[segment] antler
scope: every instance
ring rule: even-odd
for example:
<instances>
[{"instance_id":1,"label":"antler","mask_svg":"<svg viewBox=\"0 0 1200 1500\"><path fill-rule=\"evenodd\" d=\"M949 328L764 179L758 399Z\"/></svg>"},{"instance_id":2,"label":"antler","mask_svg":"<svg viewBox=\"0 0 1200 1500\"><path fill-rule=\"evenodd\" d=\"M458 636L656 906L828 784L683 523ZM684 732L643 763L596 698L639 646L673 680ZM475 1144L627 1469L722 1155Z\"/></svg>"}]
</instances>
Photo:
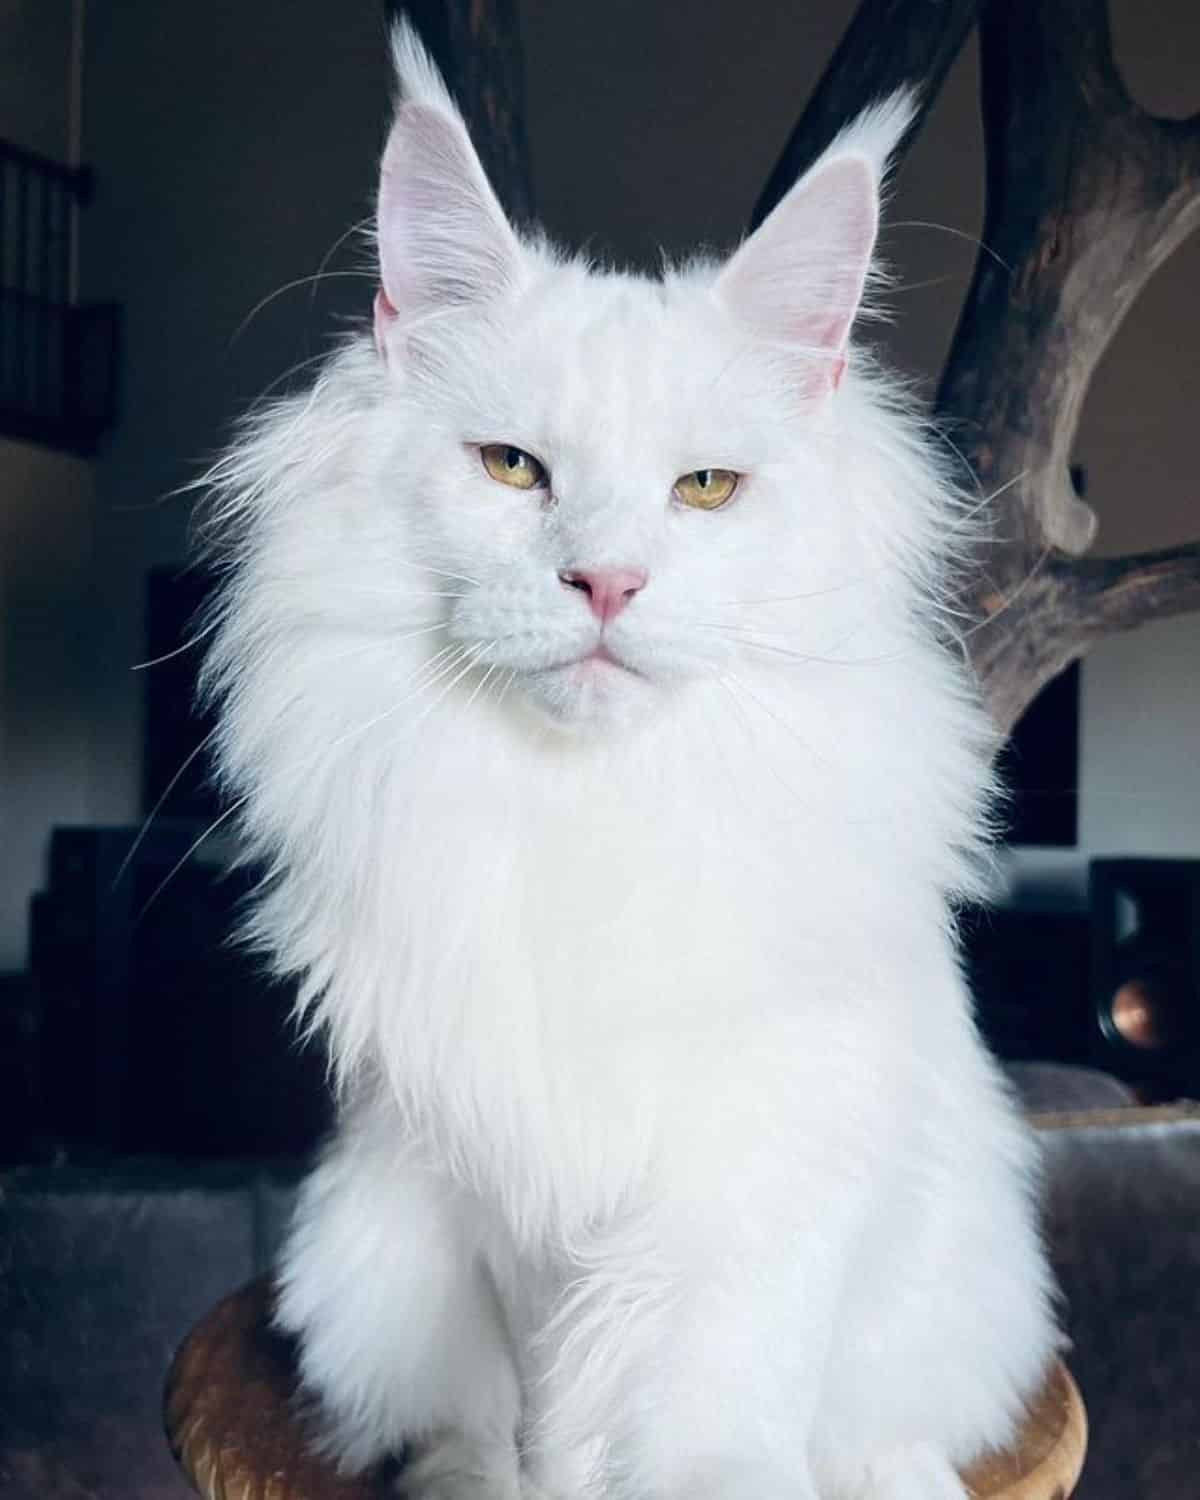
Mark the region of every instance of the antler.
<instances>
[{"instance_id":1,"label":"antler","mask_svg":"<svg viewBox=\"0 0 1200 1500\"><path fill-rule=\"evenodd\" d=\"M1156 268L1200 221L1200 117L1182 123L1153 118L1128 98L1113 61L1106 0L991 0L982 7L981 48L988 173L984 241L939 391L936 409L990 499L991 537L980 549L966 600L968 650L996 722L1007 732L1042 686L1104 634L1200 606L1200 544L1117 560L1082 559L1096 532L1095 517L1071 484L1069 465L1082 406L1093 370L1127 310ZM949 0L865 0L777 167L765 198L778 195L865 99L908 78L924 81L927 106L981 7Z\"/></svg>"},{"instance_id":2,"label":"antler","mask_svg":"<svg viewBox=\"0 0 1200 1500\"><path fill-rule=\"evenodd\" d=\"M1095 536L1096 518L1071 485L1069 466L1082 407L1095 365L1148 278L1200 220L1200 122L1160 121L1130 100L1113 62L1106 0L991 0L980 19L983 103L988 175L984 241L995 255L980 254L940 389L937 410L949 421L985 492L999 491L991 505L993 539L981 552L969 603L977 621L967 643L986 696L1000 727L1010 729L1040 687L1102 635L1200 605L1200 545L1120 561L1080 560Z\"/></svg>"}]
</instances>

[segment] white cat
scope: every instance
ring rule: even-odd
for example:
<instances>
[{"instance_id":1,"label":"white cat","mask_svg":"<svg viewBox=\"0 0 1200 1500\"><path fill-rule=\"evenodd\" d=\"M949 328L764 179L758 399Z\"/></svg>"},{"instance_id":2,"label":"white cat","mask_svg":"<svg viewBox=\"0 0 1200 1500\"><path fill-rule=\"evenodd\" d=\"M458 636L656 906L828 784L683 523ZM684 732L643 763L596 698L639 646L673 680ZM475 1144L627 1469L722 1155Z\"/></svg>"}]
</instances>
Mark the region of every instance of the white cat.
<instances>
[{"instance_id":1,"label":"white cat","mask_svg":"<svg viewBox=\"0 0 1200 1500\"><path fill-rule=\"evenodd\" d=\"M271 871L252 925L279 970L299 980L301 1016L325 1034L344 1102L340 1130L303 1192L282 1265L279 1323L300 1337L303 1378L323 1410L328 1446L352 1469L408 1446L408 1491L447 1500L601 1496L647 1500L963 1500L953 1467L1007 1438L1056 1345L1047 1271L1033 1222L1031 1144L969 1018L948 903L976 885L993 738L963 669L941 642L948 559L964 514L902 396L848 338L869 272L884 163L908 116L903 101L873 107L848 129L734 256L648 278L599 270L514 234L496 202L445 87L411 35L395 40L402 100L382 164L375 335L352 338L307 393L256 419L218 469L214 528L231 564L207 683L222 704L221 757L252 850Z\"/></svg>"}]
</instances>

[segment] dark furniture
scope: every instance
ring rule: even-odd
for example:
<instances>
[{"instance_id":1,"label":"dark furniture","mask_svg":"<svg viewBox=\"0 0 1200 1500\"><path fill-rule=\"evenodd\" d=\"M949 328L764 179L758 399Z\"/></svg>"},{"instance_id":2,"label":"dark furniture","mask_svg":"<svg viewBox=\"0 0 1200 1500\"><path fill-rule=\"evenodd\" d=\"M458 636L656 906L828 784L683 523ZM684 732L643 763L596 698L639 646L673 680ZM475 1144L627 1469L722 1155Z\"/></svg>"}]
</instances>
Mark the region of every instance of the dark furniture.
<instances>
[{"instance_id":1,"label":"dark furniture","mask_svg":"<svg viewBox=\"0 0 1200 1500\"><path fill-rule=\"evenodd\" d=\"M36 1118L26 1122L27 1158L60 1151L73 1158L156 1155L178 1159L257 1158L300 1153L313 1147L332 1116L321 1048L303 1047L290 1017L293 991L271 979L261 958L231 940L234 917L253 882L253 874L203 862L192 851L207 824L165 819L141 833L137 827L57 828L51 841L48 888L35 899L32 950L35 1038Z\"/></svg>"}]
</instances>

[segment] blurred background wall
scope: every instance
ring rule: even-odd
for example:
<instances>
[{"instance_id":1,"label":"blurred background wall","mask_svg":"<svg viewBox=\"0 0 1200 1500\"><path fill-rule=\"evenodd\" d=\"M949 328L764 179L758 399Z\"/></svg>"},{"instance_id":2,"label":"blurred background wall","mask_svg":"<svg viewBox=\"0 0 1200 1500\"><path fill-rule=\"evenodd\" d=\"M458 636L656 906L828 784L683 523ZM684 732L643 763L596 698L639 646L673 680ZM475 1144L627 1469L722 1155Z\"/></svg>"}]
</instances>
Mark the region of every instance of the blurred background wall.
<instances>
[{"instance_id":1,"label":"blurred background wall","mask_svg":"<svg viewBox=\"0 0 1200 1500\"><path fill-rule=\"evenodd\" d=\"M49 829L56 823L84 821L88 815L90 712L84 640L91 622L88 606L97 500L92 466L77 457L0 436L0 859L0 970L20 968L25 963L30 894L42 879ZM64 163L71 158L77 121L72 106L73 13L69 0L0 0L0 137Z\"/></svg>"}]
</instances>

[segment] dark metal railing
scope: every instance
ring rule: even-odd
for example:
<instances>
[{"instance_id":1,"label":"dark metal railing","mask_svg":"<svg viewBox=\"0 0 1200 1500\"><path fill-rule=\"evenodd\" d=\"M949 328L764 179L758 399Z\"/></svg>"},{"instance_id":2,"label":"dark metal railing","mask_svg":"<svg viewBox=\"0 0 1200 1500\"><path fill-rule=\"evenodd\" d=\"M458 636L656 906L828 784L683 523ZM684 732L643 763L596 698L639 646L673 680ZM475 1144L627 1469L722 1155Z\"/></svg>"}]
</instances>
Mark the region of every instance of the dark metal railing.
<instances>
[{"instance_id":1,"label":"dark metal railing","mask_svg":"<svg viewBox=\"0 0 1200 1500\"><path fill-rule=\"evenodd\" d=\"M76 301L74 259L77 254L80 212L90 198L93 178L86 168L72 168L0 140L0 433L90 453L115 414L118 319L116 306L106 304L79 305Z\"/></svg>"}]
</instances>

